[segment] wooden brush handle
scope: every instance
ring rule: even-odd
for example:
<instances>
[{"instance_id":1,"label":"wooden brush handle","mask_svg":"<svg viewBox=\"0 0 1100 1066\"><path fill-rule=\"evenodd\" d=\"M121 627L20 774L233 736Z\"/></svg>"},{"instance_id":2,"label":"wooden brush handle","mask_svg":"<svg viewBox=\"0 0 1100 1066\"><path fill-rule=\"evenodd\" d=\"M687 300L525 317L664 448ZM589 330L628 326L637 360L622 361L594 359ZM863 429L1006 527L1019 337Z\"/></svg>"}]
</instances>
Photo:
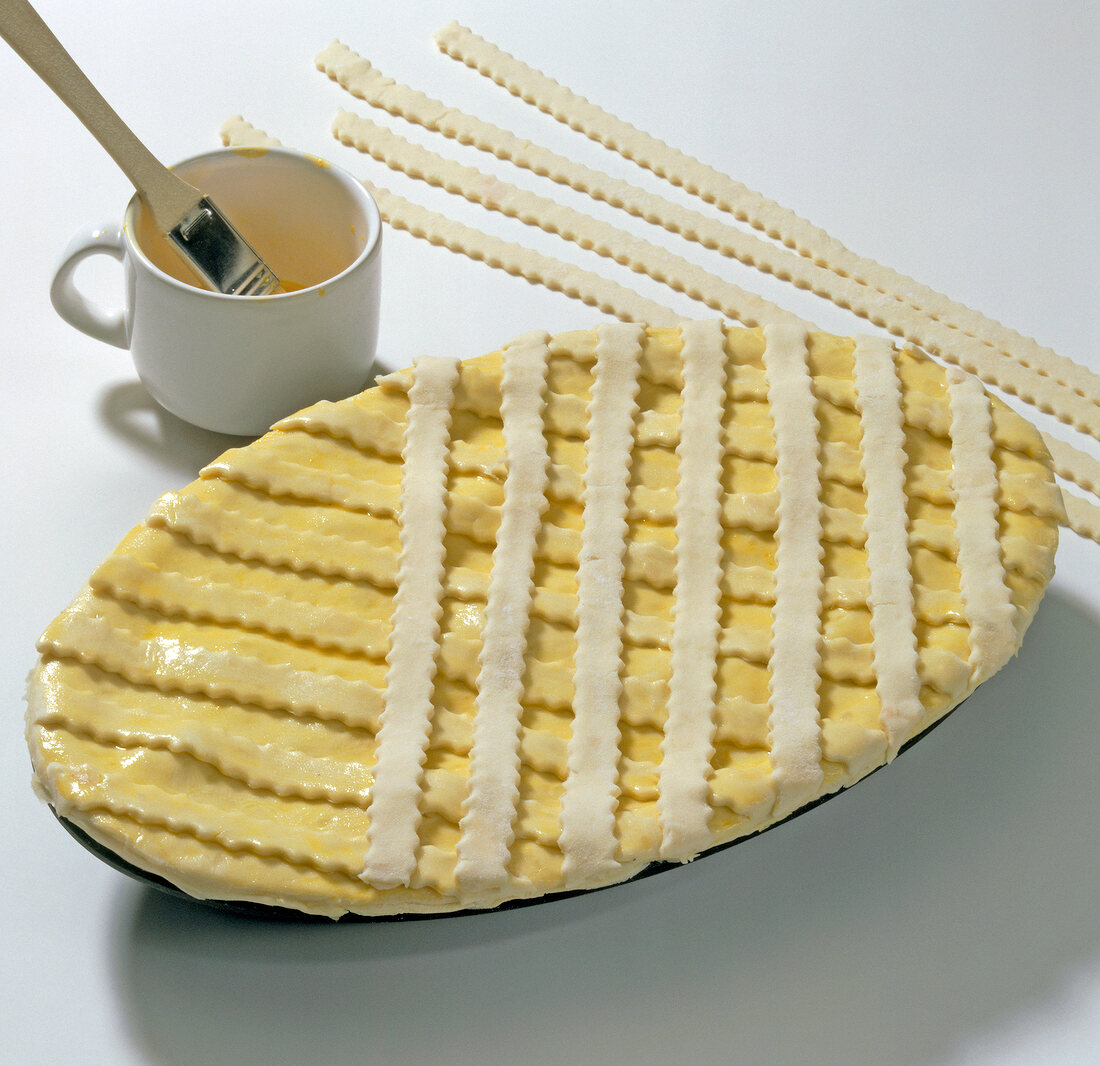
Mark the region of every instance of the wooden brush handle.
<instances>
[{"instance_id":1,"label":"wooden brush handle","mask_svg":"<svg viewBox=\"0 0 1100 1066\"><path fill-rule=\"evenodd\" d=\"M202 195L162 165L118 116L62 46L32 6L25 0L0 0L0 34L56 95L63 101L94 136L127 176L149 208L160 231L169 232L194 206Z\"/></svg>"}]
</instances>

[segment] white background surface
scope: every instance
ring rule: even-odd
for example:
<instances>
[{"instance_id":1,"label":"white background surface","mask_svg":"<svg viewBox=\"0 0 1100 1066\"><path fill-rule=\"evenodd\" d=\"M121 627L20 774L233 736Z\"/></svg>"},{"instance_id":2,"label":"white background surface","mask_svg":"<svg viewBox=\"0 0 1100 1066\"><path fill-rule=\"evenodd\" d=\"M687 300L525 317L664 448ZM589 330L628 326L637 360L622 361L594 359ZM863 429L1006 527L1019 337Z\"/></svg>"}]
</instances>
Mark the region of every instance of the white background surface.
<instances>
[{"instance_id":1,"label":"white background surface","mask_svg":"<svg viewBox=\"0 0 1100 1066\"><path fill-rule=\"evenodd\" d=\"M285 927L231 919L164 899L103 867L72 842L30 793L21 693L37 635L150 503L237 440L194 430L154 410L123 353L80 336L54 316L46 295L55 258L82 223L118 217L131 191L89 135L8 50L0 45L0 318L4 600L0 735L3 865L0 1055L8 1063L116 1064L677 1062L970 1064L1097 1063L1100 1045L1100 938L1097 813L1100 548L1066 532L1053 586L1019 657L895 766L798 821L697 865L632 886L528 911L402 925ZM156 153L169 162L214 146L219 124L237 111L289 144L317 152L411 198L624 281L632 276L555 240L404 180L331 140L327 127L338 106L367 111L312 68L313 54L337 36L400 81L653 189L661 185L436 52L430 34L455 18L619 115L796 210L848 244L1098 369L1098 18L1096 4L800 2L559 4L317 2L297 5L40 0L39 9L92 79ZM392 367L423 353L476 355L536 326L554 331L597 322L594 310L387 230L380 361ZM846 332L867 327L827 304L700 253L697 257L826 327ZM376 115L417 140L525 185L535 182L492 160ZM112 289L111 269L88 273L88 285Z\"/></svg>"}]
</instances>

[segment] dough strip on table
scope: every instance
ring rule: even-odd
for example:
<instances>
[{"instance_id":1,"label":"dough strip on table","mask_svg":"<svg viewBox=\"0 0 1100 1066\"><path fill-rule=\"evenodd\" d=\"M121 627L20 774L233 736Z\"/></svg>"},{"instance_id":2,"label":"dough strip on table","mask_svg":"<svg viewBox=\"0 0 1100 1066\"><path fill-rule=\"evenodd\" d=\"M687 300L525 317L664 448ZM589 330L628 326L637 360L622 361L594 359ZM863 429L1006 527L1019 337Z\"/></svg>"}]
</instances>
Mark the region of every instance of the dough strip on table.
<instances>
[{"instance_id":1,"label":"dough strip on table","mask_svg":"<svg viewBox=\"0 0 1100 1066\"><path fill-rule=\"evenodd\" d=\"M1019 363L1068 393L1081 397L1093 408L1100 408L1100 375L908 277L854 253L823 230L729 177L621 120L454 22L435 34L440 49L571 128L750 225L836 273L891 296L920 313L986 345L996 355Z\"/></svg>"},{"instance_id":2,"label":"dough strip on table","mask_svg":"<svg viewBox=\"0 0 1100 1066\"><path fill-rule=\"evenodd\" d=\"M1066 360L1077 379L1059 389L1047 370L1008 368L989 356L998 346L944 318L944 307L929 311L903 299L917 284L905 278L906 287L889 291L811 259L571 160L385 77L364 58L336 40L315 56L316 67L354 96L389 113L548 178L817 295L965 369L1084 432L1100 435L1100 409L1093 398L1100 393L1100 377ZM1000 354L1015 359L1008 341L1035 344L993 323L1003 334ZM393 167L380 142L365 148L366 130L357 145ZM646 273L659 262L651 257L640 260ZM613 259L625 253L621 244L611 252ZM973 317L976 313L959 305L951 305ZM707 304L715 310L723 309L712 301ZM585 242L599 238L585 233Z\"/></svg>"},{"instance_id":3,"label":"dough strip on table","mask_svg":"<svg viewBox=\"0 0 1100 1066\"><path fill-rule=\"evenodd\" d=\"M637 271L750 327L781 322L807 328L809 324L774 304L731 283L658 246L573 209L443 157L349 111L339 111L331 128L338 140L399 172L559 237Z\"/></svg>"}]
</instances>

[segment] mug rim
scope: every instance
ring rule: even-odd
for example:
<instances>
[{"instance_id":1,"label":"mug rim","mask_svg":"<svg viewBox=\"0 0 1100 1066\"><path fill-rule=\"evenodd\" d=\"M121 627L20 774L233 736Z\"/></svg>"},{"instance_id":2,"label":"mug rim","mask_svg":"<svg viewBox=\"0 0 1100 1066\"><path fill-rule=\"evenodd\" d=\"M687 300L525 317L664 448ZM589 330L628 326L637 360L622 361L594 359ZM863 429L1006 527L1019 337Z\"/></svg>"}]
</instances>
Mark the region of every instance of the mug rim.
<instances>
[{"instance_id":1,"label":"mug rim","mask_svg":"<svg viewBox=\"0 0 1100 1066\"><path fill-rule=\"evenodd\" d=\"M272 154L304 161L329 171L362 200L369 223L368 239L354 259L338 273L311 286L291 292L279 292L261 296L239 296L196 286L172 276L153 263L136 239L134 217L141 200L135 192L126 207L121 228L126 246L143 266L160 280L191 295L238 302L242 300L252 303L289 298L311 294L335 284L378 254L381 242L382 222L380 211L370 191L348 171L320 156L284 146L254 146L250 147L226 147L211 150L187 157L172 165L171 169L217 157L235 156L260 158Z\"/></svg>"}]
</instances>

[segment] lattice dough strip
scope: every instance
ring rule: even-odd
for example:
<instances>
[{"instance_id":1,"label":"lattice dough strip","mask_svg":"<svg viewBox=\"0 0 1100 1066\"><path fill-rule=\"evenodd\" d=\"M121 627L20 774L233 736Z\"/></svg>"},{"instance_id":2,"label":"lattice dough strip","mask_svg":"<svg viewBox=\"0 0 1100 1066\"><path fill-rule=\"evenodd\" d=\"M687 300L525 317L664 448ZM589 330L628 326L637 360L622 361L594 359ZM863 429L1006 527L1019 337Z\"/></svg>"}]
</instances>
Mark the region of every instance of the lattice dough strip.
<instances>
[{"instance_id":1,"label":"lattice dough strip","mask_svg":"<svg viewBox=\"0 0 1100 1066\"><path fill-rule=\"evenodd\" d=\"M683 397L680 440L677 450L679 473L676 508L676 574L673 633L671 643L672 672L669 684L668 715L661 744L659 814L662 830L661 857L667 860L687 861L705 848L709 833L709 780L713 753L716 671L719 650L722 574L722 529L720 496L722 484L722 428L726 397L725 335L720 321L685 324L682 329Z\"/></svg>"},{"instance_id":2,"label":"lattice dough strip","mask_svg":"<svg viewBox=\"0 0 1100 1066\"><path fill-rule=\"evenodd\" d=\"M877 692L882 706L881 716L890 759L911 733L922 714L914 597L910 569L909 536L905 488L904 422L901 389L895 366L893 345L883 339L859 337L854 354L855 381L861 418L861 457L866 495L867 561L870 577L870 602Z\"/></svg>"},{"instance_id":3,"label":"lattice dough strip","mask_svg":"<svg viewBox=\"0 0 1100 1066\"><path fill-rule=\"evenodd\" d=\"M416 363L403 456L400 529L401 549L394 602L393 624L370 810L369 844L361 877L368 884L386 888L408 885L416 867L420 783L432 713L432 697L439 644L439 625L444 567L448 456L450 442L451 408L458 371L456 360L425 356Z\"/></svg>"},{"instance_id":4,"label":"lattice dough strip","mask_svg":"<svg viewBox=\"0 0 1100 1066\"><path fill-rule=\"evenodd\" d=\"M794 810L819 791L824 777L821 768L821 725L818 711L821 658L821 602L824 583L820 486L819 429L804 332L786 327L766 327L764 363L776 440L779 504L776 537L776 587L771 654L769 737L776 785L779 791L777 817Z\"/></svg>"},{"instance_id":5,"label":"lattice dough strip","mask_svg":"<svg viewBox=\"0 0 1100 1066\"><path fill-rule=\"evenodd\" d=\"M508 471L499 528L493 553L478 674L468 799L460 827L456 878L463 889L475 894L499 892L506 883L520 779L519 736L526 644L533 593L532 577L537 534L547 502L545 495L549 457L543 429L548 361L547 333L533 333L516 340L504 350L501 390L501 407Z\"/></svg>"},{"instance_id":6,"label":"lattice dough strip","mask_svg":"<svg viewBox=\"0 0 1100 1066\"><path fill-rule=\"evenodd\" d=\"M1017 645L1016 612L1004 575L997 515L997 472L992 453L990 399L975 379L950 369L947 373L949 406L952 420L952 482L955 506L960 581L970 629L970 666L975 683L982 681L1012 654Z\"/></svg>"},{"instance_id":7,"label":"lattice dough strip","mask_svg":"<svg viewBox=\"0 0 1100 1066\"><path fill-rule=\"evenodd\" d=\"M569 746L568 774L562 799L560 842L567 888L597 882L611 875L616 867L615 809L618 792L620 670L622 659L623 559L627 529L626 508L633 443L633 424L637 409L639 355L643 336L640 327L598 326L597 358L589 410L589 438L587 442L582 546L577 575L578 588L574 712Z\"/></svg>"}]
</instances>

